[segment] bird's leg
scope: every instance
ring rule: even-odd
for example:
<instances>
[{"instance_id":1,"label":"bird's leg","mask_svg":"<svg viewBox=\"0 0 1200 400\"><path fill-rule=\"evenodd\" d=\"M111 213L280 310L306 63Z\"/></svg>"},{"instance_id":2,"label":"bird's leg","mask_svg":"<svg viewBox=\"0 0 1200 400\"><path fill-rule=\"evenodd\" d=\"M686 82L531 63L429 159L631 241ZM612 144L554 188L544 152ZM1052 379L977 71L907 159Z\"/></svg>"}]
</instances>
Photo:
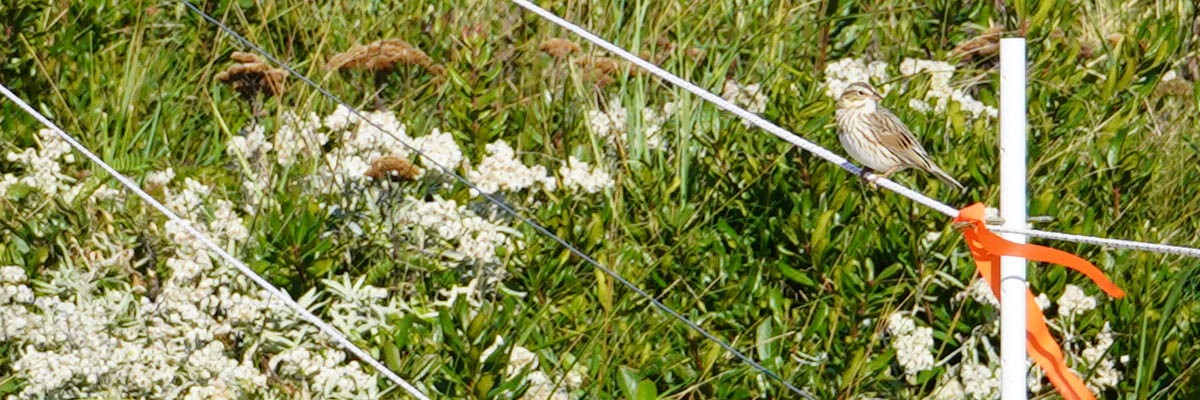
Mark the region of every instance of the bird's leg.
<instances>
[{"instance_id":1,"label":"bird's leg","mask_svg":"<svg viewBox=\"0 0 1200 400\"><path fill-rule=\"evenodd\" d=\"M867 174L872 172L874 171L869 168L865 166L861 167L860 172L857 174L860 179L863 183L873 183L868 179L867 178Z\"/></svg>"},{"instance_id":2,"label":"bird's leg","mask_svg":"<svg viewBox=\"0 0 1200 400\"><path fill-rule=\"evenodd\" d=\"M891 174L896 172L902 168L902 166L894 166L886 170L881 173L877 173L873 178L868 179L873 188L877 186L878 179L882 178L886 178Z\"/></svg>"}]
</instances>

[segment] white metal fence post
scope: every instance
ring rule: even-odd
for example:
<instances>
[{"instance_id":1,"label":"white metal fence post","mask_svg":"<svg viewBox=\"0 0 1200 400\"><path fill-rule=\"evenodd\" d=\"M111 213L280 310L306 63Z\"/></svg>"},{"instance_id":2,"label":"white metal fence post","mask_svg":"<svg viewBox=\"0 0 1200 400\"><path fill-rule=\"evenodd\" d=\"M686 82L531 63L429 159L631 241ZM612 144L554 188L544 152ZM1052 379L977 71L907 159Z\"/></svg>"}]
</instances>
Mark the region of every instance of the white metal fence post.
<instances>
[{"instance_id":1,"label":"white metal fence post","mask_svg":"<svg viewBox=\"0 0 1200 400\"><path fill-rule=\"evenodd\" d=\"M1000 144L1000 214L1005 228L1026 229L1026 189L1026 160L1027 156L1026 119L1026 43L1024 38L1002 38L1000 44L1000 108L999 112ZM1028 366L1026 360L1026 259L1006 256L1001 258L1001 400L1025 400L1027 396L1026 381ZM1017 234L1001 234L1004 238L1017 243L1026 243L1026 236Z\"/></svg>"}]
</instances>

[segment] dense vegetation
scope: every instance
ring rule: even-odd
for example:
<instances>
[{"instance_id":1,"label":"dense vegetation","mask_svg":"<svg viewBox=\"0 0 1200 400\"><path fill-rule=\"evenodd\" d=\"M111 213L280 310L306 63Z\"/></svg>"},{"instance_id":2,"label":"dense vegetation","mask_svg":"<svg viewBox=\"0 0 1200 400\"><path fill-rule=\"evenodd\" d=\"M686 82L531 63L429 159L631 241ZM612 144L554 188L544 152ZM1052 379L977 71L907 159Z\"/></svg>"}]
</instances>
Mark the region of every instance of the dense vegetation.
<instances>
[{"instance_id":1,"label":"dense vegetation","mask_svg":"<svg viewBox=\"0 0 1200 400\"><path fill-rule=\"evenodd\" d=\"M552 182L497 191L516 208L817 398L926 397L965 375L966 364L994 367L996 309L968 294L975 272L965 245L945 217L893 194L872 189L849 174L616 59L505 1L360 1L242 0L198 3L205 10L359 109L392 114L412 138L449 133L463 154L456 173L495 180L483 167L502 139L525 166L543 166ZM435 398L542 398L536 372L573 398L790 398L792 394L613 281L427 163L415 180L373 179L342 173L352 141L327 124L337 104L290 76L280 94L249 99L215 78L244 47L173 0L6 0L0 7L0 81L166 203L185 192L200 196L193 216L210 223L240 216L246 236L222 227L236 256L336 325L358 329L349 336ZM828 85L856 60L886 69L873 83L890 88L884 103L899 113L941 166L969 187L960 194L917 172L897 173L897 180L955 206L998 201L996 118L970 113L958 100L920 110L939 88L935 74L902 72L905 59L946 61L955 67L949 87L995 108L997 92L995 37L1025 35L1029 51L1030 214L1054 217L1039 229L1200 247L1200 149L1195 81L1200 79L1200 13L1190 1L1049 0L1000 2L798 1L566 1L540 1L543 6L717 93L733 81L760 98L762 116L839 153ZM36 296L76 303L112 292L153 301L172 275L187 251L170 240L165 218L131 195L95 195L119 186L96 166L79 160L60 165L65 197L19 182L0 192L0 266L20 266ZM1080 275L1057 267L1031 266L1030 286L1054 301L1075 284L1097 300L1093 311L1049 313L1077 372L1091 380L1100 364L1079 355L1109 328L1113 342L1100 350L1124 378L1098 392L1100 398L1185 398L1200 395L1200 260L1053 242L1040 242L1090 259L1130 294L1110 300ZM264 374L263 396L287 397L316 388L316 373L287 375L268 362L295 346L328 346L319 339L274 340L268 335L299 325L234 325L231 333L210 338L224 355ZM459 206L451 214L477 216L497 225L503 238L491 257L464 256L464 244L411 215L430 203ZM403 40L430 59L381 72L327 68L333 54L389 37ZM53 354L57 345L0 330L0 395L20 393L42 379L27 368L30 349ZM934 365L907 377L888 318L899 311L932 332ZM328 141L301 146L293 163L275 162L268 150L232 146L252 142L255 129L269 141L311 114ZM47 148L36 122L7 101L0 103L0 154ZM598 191L567 188L564 166L571 156L604 170L612 179ZM68 388L125 384L100 372L99 385L83 374L47 391L70 397ZM113 309L123 330L144 321L135 301ZM31 176L35 167L9 155L0 161L0 175ZM351 322L335 304L393 307ZM229 271L210 274L235 293L256 291ZM561 56L550 55L556 37L581 47ZM11 293L0 304L45 314L52 310L10 302ZM151 185L150 174L170 168L176 177ZM521 351L537 355L537 364L516 362ZM63 270L89 270L82 282ZM605 120L619 108L628 111L616 122ZM189 178L210 190L187 190ZM20 276L1 282L17 288ZM1053 396L1046 383L1036 393Z\"/></svg>"}]
</instances>

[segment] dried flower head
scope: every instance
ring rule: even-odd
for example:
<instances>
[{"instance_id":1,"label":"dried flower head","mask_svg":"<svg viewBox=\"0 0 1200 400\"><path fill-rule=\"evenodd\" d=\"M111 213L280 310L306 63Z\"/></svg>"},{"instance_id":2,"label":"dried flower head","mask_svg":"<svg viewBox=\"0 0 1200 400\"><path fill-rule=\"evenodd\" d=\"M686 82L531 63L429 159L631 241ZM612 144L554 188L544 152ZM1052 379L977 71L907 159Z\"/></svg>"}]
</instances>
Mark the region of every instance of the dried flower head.
<instances>
[{"instance_id":1,"label":"dried flower head","mask_svg":"<svg viewBox=\"0 0 1200 400\"><path fill-rule=\"evenodd\" d=\"M1092 59L1095 55L1095 50L1092 46L1085 43L1079 43L1080 48L1079 52L1080 56L1084 59Z\"/></svg>"},{"instance_id":2,"label":"dried flower head","mask_svg":"<svg viewBox=\"0 0 1200 400\"><path fill-rule=\"evenodd\" d=\"M1004 30L1002 26L992 26L982 32L977 36L961 43L953 49L952 54L959 57L964 61L969 61L976 57L983 58L991 56L997 53L999 49L999 41Z\"/></svg>"},{"instance_id":3,"label":"dried flower head","mask_svg":"<svg viewBox=\"0 0 1200 400\"><path fill-rule=\"evenodd\" d=\"M982 59L990 57L999 52L999 42L1002 36L1011 35L1018 37L1025 37L1028 31L1030 25L1028 20L1024 20L1016 30L1006 30L1004 27L996 25L991 26L983 31L978 35L961 43L952 50L952 55L959 57L963 61L970 61L976 58Z\"/></svg>"},{"instance_id":4,"label":"dried flower head","mask_svg":"<svg viewBox=\"0 0 1200 400\"><path fill-rule=\"evenodd\" d=\"M373 161L369 169L365 172L365 176L378 180L385 177L393 181L413 181L420 173L419 169L412 164L409 160L403 158L392 156L383 156Z\"/></svg>"},{"instance_id":5,"label":"dried flower head","mask_svg":"<svg viewBox=\"0 0 1200 400\"><path fill-rule=\"evenodd\" d=\"M1193 84L1188 80L1176 76L1174 71L1170 71L1164 77L1157 86L1155 91L1157 95L1162 96L1168 95L1173 96L1190 97L1193 93Z\"/></svg>"},{"instance_id":6,"label":"dried flower head","mask_svg":"<svg viewBox=\"0 0 1200 400\"><path fill-rule=\"evenodd\" d=\"M640 53L640 57L656 64L663 64L671 54L675 47L674 43L665 37L661 37L655 41L655 47L654 51L646 50ZM630 72L644 73L641 69L636 69Z\"/></svg>"},{"instance_id":7,"label":"dried flower head","mask_svg":"<svg viewBox=\"0 0 1200 400\"><path fill-rule=\"evenodd\" d=\"M582 68L584 78L589 81L594 82L595 86L604 87L613 82L621 71L620 65L611 58L590 56L575 59L574 64Z\"/></svg>"},{"instance_id":8,"label":"dried flower head","mask_svg":"<svg viewBox=\"0 0 1200 400\"><path fill-rule=\"evenodd\" d=\"M673 51L676 45L666 37L660 37L656 42L657 47L661 53L669 53Z\"/></svg>"},{"instance_id":9,"label":"dried flower head","mask_svg":"<svg viewBox=\"0 0 1200 400\"><path fill-rule=\"evenodd\" d=\"M539 50L546 53L556 59L561 59L572 53L580 51L580 47L576 44L568 40L560 38L553 38L542 42L539 46Z\"/></svg>"},{"instance_id":10,"label":"dried flower head","mask_svg":"<svg viewBox=\"0 0 1200 400\"><path fill-rule=\"evenodd\" d=\"M287 73L281 69L269 67L262 58L252 53L234 52L230 58L240 63L232 65L226 70L219 73L214 77L218 80L231 85L237 92L246 97L252 98L259 93L269 96L277 95L283 92L283 81Z\"/></svg>"},{"instance_id":11,"label":"dried flower head","mask_svg":"<svg viewBox=\"0 0 1200 400\"><path fill-rule=\"evenodd\" d=\"M1121 33L1112 33L1104 37L1105 41L1107 41L1110 45L1115 46L1121 42L1124 37Z\"/></svg>"},{"instance_id":12,"label":"dried flower head","mask_svg":"<svg viewBox=\"0 0 1200 400\"><path fill-rule=\"evenodd\" d=\"M433 60L423 52L403 40L395 39L384 39L365 45L354 46L344 52L335 54L326 65L328 69L364 69L374 71L390 71L398 65L418 65L430 68Z\"/></svg>"}]
</instances>

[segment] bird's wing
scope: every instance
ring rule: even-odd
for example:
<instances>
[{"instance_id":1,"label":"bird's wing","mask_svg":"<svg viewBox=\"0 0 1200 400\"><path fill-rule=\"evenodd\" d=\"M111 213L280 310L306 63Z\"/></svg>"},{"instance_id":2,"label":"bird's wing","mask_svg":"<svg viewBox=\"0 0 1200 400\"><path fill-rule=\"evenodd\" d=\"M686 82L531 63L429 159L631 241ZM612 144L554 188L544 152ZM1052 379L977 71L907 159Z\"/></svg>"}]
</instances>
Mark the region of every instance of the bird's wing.
<instances>
[{"instance_id":1,"label":"bird's wing","mask_svg":"<svg viewBox=\"0 0 1200 400\"><path fill-rule=\"evenodd\" d=\"M911 132L897 116L889 110L881 106L877 106L877 112L868 114L868 122L871 126L871 132L875 133L879 142L887 148L893 151L896 156L906 161L912 166L927 170L927 171L934 167L925 150Z\"/></svg>"}]
</instances>

